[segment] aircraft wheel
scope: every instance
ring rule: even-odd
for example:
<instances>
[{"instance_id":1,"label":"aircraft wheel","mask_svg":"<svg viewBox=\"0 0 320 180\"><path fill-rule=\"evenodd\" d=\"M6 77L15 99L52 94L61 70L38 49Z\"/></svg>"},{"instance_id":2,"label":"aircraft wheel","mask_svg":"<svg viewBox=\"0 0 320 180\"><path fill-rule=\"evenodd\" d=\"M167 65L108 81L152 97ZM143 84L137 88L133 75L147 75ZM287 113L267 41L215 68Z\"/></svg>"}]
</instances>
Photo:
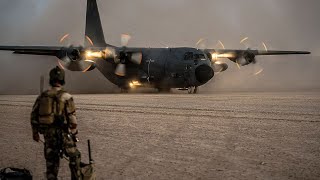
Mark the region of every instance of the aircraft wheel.
<instances>
[{"instance_id":1,"label":"aircraft wheel","mask_svg":"<svg viewBox=\"0 0 320 180\"><path fill-rule=\"evenodd\" d=\"M198 86L195 86L194 90L193 91L194 94L197 94L198 92Z\"/></svg>"},{"instance_id":2,"label":"aircraft wheel","mask_svg":"<svg viewBox=\"0 0 320 180\"><path fill-rule=\"evenodd\" d=\"M190 86L192 87L188 87L188 94L190 94L194 93L194 88L195 90L194 86Z\"/></svg>"}]
</instances>

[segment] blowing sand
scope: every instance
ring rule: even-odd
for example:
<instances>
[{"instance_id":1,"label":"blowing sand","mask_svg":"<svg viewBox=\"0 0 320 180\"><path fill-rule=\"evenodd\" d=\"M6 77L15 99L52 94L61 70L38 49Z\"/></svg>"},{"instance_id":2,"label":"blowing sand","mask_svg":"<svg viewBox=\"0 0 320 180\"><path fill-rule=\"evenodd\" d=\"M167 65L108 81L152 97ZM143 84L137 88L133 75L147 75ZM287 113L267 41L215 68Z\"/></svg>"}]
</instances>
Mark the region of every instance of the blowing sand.
<instances>
[{"instance_id":1,"label":"blowing sand","mask_svg":"<svg viewBox=\"0 0 320 180\"><path fill-rule=\"evenodd\" d=\"M225 93L192 95L184 94L122 94L100 95L75 95L79 125L79 137L81 141L78 144L84 162L88 162L86 140L90 139L91 141L98 179L320 179L320 93L285 93ZM43 154L43 145L32 141L31 130L29 118L35 96L0 96L0 156L0 168L11 166L31 169L35 179L44 179L45 165ZM69 179L69 171L67 161L62 159L59 175L60 179Z\"/></svg>"}]
</instances>

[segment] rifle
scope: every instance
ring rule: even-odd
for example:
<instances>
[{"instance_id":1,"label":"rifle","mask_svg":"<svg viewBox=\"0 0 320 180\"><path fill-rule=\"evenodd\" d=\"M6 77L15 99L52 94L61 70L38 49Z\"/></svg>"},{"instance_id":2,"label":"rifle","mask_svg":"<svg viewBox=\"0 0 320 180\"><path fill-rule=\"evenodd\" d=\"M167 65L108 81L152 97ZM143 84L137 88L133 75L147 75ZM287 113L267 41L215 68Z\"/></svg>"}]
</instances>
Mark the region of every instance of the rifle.
<instances>
[{"instance_id":1,"label":"rifle","mask_svg":"<svg viewBox=\"0 0 320 180\"><path fill-rule=\"evenodd\" d=\"M93 161L91 154L91 149L90 140L87 140L88 146L89 162L89 164L93 164L94 163L94 159Z\"/></svg>"},{"instance_id":2,"label":"rifle","mask_svg":"<svg viewBox=\"0 0 320 180\"><path fill-rule=\"evenodd\" d=\"M88 146L88 150L89 160L89 164L93 164L94 162L93 158L92 160L91 149L90 140L87 140ZM66 158L68 157L66 157L63 155L63 154L64 153L60 154L61 157L61 154L63 158L64 158L68 161L70 160ZM46 143L44 141L40 139L39 142L43 143L44 144Z\"/></svg>"}]
</instances>

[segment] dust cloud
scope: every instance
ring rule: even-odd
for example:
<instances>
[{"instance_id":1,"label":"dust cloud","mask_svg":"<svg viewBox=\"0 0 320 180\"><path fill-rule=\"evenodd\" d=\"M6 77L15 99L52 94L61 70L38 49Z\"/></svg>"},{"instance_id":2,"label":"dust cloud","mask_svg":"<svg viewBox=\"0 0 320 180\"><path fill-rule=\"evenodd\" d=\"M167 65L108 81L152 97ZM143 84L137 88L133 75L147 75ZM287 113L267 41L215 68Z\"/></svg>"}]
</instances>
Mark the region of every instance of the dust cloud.
<instances>
[{"instance_id":1,"label":"dust cloud","mask_svg":"<svg viewBox=\"0 0 320 180\"><path fill-rule=\"evenodd\" d=\"M285 0L281 1L273 0L266 1L262 0L220 0L216 1L206 0L201 1L183 0L165 0L161 1L153 0L114 0L106 1L98 0L105 35L107 43L120 46L120 33L128 33L133 36L128 46L149 47L169 47L186 46L195 47L196 42L201 38L206 38L207 48L219 48L216 41L221 40L228 49L242 49L247 48L238 42L243 38L249 36L247 47L263 49L261 42L266 42L268 49L281 50L304 50L311 51L313 55L301 56L285 56L257 57L258 64L243 67L239 70L236 65L226 59L230 69L217 75L201 89L206 92L225 91L240 91L259 90L263 91L292 90L320 90L320 73L318 69L320 65L320 43L317 37L320 30L319 12L320 0ZM28 1L20 0L1 0L0 5L0 45L81 45L83 42L86 0L32 0ZM0 52L0 94L38 94L40 75L47 75L49 70L56 65L57 59L53 57L38 56L16 55L9 52ZM106 79L97 69L87 73L73 72L67 71L67 89L77 93L109 93L117 91L115 86ZM59 40L65 33L70 33L71 37L64 43L60 44ZM252 75L260 69L264 68L263 72L256 76Z\"/></svg>"}]
</instances>

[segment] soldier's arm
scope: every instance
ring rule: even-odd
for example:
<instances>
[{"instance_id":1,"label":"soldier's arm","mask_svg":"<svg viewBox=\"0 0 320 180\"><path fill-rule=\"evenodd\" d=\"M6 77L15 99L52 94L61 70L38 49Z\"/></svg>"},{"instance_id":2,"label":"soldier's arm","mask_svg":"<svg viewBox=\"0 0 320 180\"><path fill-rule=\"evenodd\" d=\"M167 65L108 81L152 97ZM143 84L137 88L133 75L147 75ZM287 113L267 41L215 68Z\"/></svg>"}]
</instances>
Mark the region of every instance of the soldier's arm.
<instances>
[{"instance_id":1,"label":"soldier's arm","mask_svg":"<svg viewBox=\"0 0 320 180\"><path fill-rule=\"evenodd\" d=\"M69 93L65 93L62 98L65 99L66 114L69 126L70 131L74 134L77 132L77 124L76 111L75 104L73 98Z\"/></svg>"},{"instance_id":2,"label":"soldier's arm","mask_svg":"<svg viewBox=\"0 0 320 180\"><path fill-rule=\"evenodd\" d=\"M39 101L40 95L35 102L32 109L30 121L31 123L33 139L36 141L39 141Z\"/></svg>"}]
</instances>

